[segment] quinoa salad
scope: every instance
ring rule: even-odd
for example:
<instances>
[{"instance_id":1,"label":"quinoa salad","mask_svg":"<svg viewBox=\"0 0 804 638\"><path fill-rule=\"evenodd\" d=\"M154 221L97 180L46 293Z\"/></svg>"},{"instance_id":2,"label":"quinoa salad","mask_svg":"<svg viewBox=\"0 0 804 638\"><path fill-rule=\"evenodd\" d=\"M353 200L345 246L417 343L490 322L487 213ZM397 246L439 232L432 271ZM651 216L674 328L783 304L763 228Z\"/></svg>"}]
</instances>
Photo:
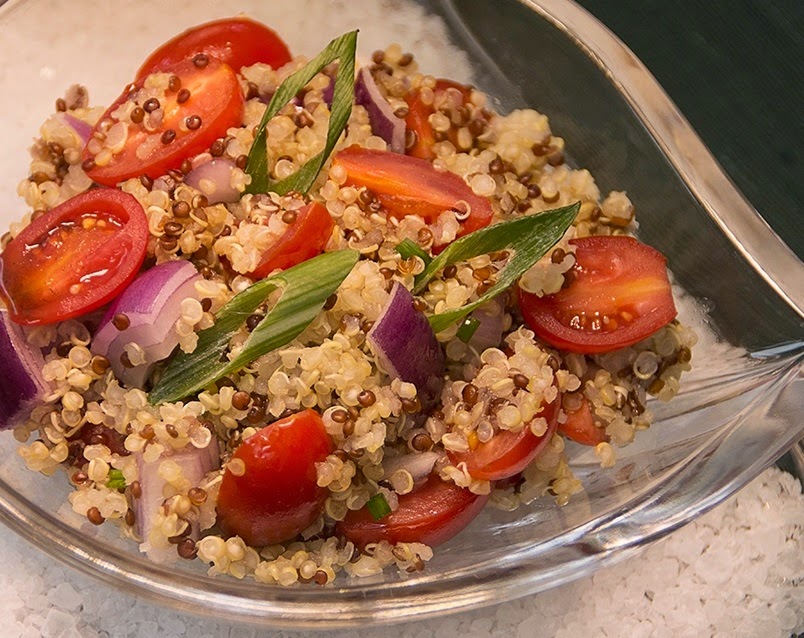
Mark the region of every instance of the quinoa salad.
<instances>
[{"instance_id":1,"label":"quinoa salad","mask_svg":"<svg viewBox=\"0 0 804 638\"><path fill-rule=\"evenodd\" d=\"M420 70L415 55L393 44L362 62L355 58L356 31L343 34L312 59L294 55L274 30L242 16L195 26L153 51L113 105L93 106L87 88L75 84L61 97L34 142L29 174L17 189L31 211L2 235L0 261L0 352L8 374L0 393L0 428L18 440L27 469L70 482L69 505L94 525L114 526L157 563L200 559L210 572L286 586L331 583L340 575L364 578L393 568L403 575L423 570L435 547L459 534L487 506L511 511L550 498L559 508L585 488L569 466L572 454L589 445L602 467L614 467L618 450L652 425L649 397L670 401L691 361L696 334L678 320L664 256L636 239L635 207L624 192L601 193L589 171L567 164L564 139L553 134L546 116L528 108L500 114L482 91Z\"/></svg>"}]
</instances>

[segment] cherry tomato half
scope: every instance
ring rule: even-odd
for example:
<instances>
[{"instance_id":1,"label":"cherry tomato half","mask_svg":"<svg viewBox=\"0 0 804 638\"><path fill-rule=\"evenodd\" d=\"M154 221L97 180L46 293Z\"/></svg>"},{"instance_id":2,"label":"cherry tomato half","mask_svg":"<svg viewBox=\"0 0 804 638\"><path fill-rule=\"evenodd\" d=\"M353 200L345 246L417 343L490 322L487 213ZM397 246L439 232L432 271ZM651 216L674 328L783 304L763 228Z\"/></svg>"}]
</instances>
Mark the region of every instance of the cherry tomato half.
<instances>
[{"instance_id":1,"label":"cherry tomato half","mask_svg":"<svg viewBox=\"0 0 804 638\"><path fill-rule=\"evenodd\" d=\"M338 524L337 531L361 548L370 543L385 540L393 544L401 542L420 542L432 546L442 544L456 535L468 525L481 511L488 499L488 495L477 495L450 482L444 481L434 474L430 476L425 484L413 492L400 496L398 509L379 520L374 520L367 508L349 511L345 519Z\"/></svg>"},{"instance_id":2,"label":"cherry tomato half","mask_svg":"<svg viewBox=\"0 0 804 638\"><path fill-rule=\"evenodd\" d=\"M393 217L398 219L410 215L418 215L428 222L434 222L443 211L455 208L459 210L467 204L470 208L470 212L458 235L461 236L487 226L492 219L492 207L487 198L476 195L461 177L449 171L439 171L428 161L387 151L372 150L352 145L335 156L333 165L344 167L347 175L346 183L355 186L368 188Z\"/></svg>"},{"instance_id":3,"label":"cherry tomato half","mask_svg":"<svg viewBox=\"0 0 804 638\"><path fill-rule=\"evenodd\" d=\"M242 461L246 468L242 475L236 475L226 468L222 480L217 504L218 524L226 535L238 535L249 545L260 547L292 539L313 522L321 512L328 493L327 489L318 486L315 463L323 461L333 449L331 440L318 413L308 409L270 424L243 442L235 451L233 459Z\"/></svg>"},{"instance_id":4,"label":"cherry tomato half","mask_svg":"<svg viewBox=\"0 0 804 638\"><path fill-rule=\"evenodd\" d=\"M596 426L588 401L584 398L580 408L574 411L566 411L567 418L566 422L559 424L558 429L561 434L578 443L590 446L595 446L602 442L609 441L604 428Z\"/></svg>"},{"instance_id":5,"label":"cherry tomato half","mask_svg":"<svg viewBox=\"0 0 804 638\"><path fill-rule=\"evenodd\" d=\"M177 63L191 58L197 54L202 53L226 63L236 71L259 62L267 64L276 69L284 65L292 59L286 44L275 32L264 25L244 17L234 17L209 22L191 28L176 36L159 47L147 58L138 71L136 77L141 79L154 72L170 68Z\"/></svg>"},{"instance_id":6,"label":"cherry tomato half","mask_svg":"<svg viewBox=\"0 0 804 638\"><path fill-rule=\"evenodd\" d=\"M146 216L140 204L132 195L112 189L95 189L75 196L31 222L6 248L0 256L0 296L7 304L11 318L18 323L31 325L53 323L85 314L111 301L134 279L144 260L149 233Z\"/></svg>"},{"instance_id":7,"label":"cherry tomato half","mask_svg":"<svg viewBox=\"0 0 804 638\"><path fill-rule=\"evenodd\" d=\"M178 77L182 87L176 91L168 90L158 105L163 114L161 122L153 131L147 130L146 126L151 115L141 111L154 105L137 96L145 80L141 79L132 87L128 87L100 119L84 150L84 162L91 160L95 163L85 170L94 182L111 186L130 178L145 175L155 179L165 174L168 170L179 168L184 160L204 151L218 138L225 136L227 129L241 125L244 101L237 77L230 66L211 57L204 65L199 67L191 61L180 62L166 71ZM127 122L127 133L119 151L107 148L94 136L98 135L107 140L117 136L110 130L118 121L112 114L129 101L133 101L140 109L140 113L145 119L139 123Z\"/></svg>"},{"instance_id":8,"label":"cherry tomato half","mask_svg":"<svg viewBox=\"0 0 804 638\"><path fill-rule=\"evenodd\" d=\"M262 279L275 269L286 269L303 262L321 253L330 237L335 223L325 206L317 202L313 202L297 211L296 219L278 240L264 253L258 267L249 275L254 279Z\"/></svg>"},{"instance_id":9,"label":"cherry tomato half","mask_svg":"<svg viewBox=\"0 0 804 638\"><path fill-rule=\"evenodd\" d=\"M435 84L433 101L427 105L422 98L421 90L413 90L405 98L408 105L408 114L405 119L407 130L412 131L416 134L414 145L406 149L406 154L417 158L431 160L436 157L432 147L436 142L436 135L428 117L433 114L440 105L454 109L458 109L469 101L472 88L446 79L438 79ZM457 128L453 125L446 134L448 138L457 147Z\"/></svg>"},{"instance_id":10,"label":"cherry tomato half","mask_svg":"<svg viewBox=\"0 0 804 638\"><path fill-rule=\"evenodd\" d=\"M634 344L646 338L671 321L677 314L667 273L665 257L655 249L627 236L595 236L571 240L576 249L576 263L571 272L571 284L555 294L539 297L519 289L520 308L527 324L543 341L557 348L573 352L589 354L608 352Z\"/></svg>"},{"instance_id":11,"label":"cherry tomato half","mask_svg":"<svg viewBox=\"0 0 804 638\"><path fill-rule=\"evenodd\" d=\"M546 405L539 415L547 420L548 427L544 435L535 436L527 425L517 432L506 430L500 430L487 442L478 444L476 448L467 452L460 453L449 451L448 455L453 464L464 462L470 475L475 479L494 481L509 478L524 470L539 454L547 445L556 429L558 412L557 407L559 398Z\"/></svg>"}]
</instances>

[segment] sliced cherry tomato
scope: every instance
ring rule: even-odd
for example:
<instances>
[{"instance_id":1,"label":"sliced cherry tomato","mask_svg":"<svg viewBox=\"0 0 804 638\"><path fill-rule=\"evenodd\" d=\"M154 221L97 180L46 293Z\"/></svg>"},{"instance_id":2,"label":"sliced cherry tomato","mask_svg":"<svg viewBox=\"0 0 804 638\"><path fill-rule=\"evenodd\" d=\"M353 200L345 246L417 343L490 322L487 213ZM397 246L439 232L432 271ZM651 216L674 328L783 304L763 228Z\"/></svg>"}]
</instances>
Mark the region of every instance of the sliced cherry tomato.
<instances>
[{"instance_id":1,"label":"sliced cherry tomato","mask_svg":"<svg viewBox=\"0 0 804 638\"><path fill-rule=\"evenodd\" d=\"M539 297L519 289L520 306L526 323L542 340L559 349L588 354L608 352L634 344L646 338L671 321L677 314L667 273L665 257L655 249L627 236L596 236L570 240L576 249L576 261L569 285L556 294Z\"/></svg>"},{"instance_id":2,"label":"sliced cherry tomato","mask_svg":"<svg viewBox=\"0 0 804 638\"><path fill-rule=\"evenodd\" d=\"M258 266L251 274L251 278L258 279L266 277L269 273L276 269L287 269L321 253L330 237L335 223L325 206L317 202L312 202L298 211L296 219L278 240L264 253Z\"/></svg>"},{"instance_id":3,"label":"sliced cherry tomato","mask_svg":"<svg viewBox=\"0 0 804 638\"><path fill-rule=\"evenodd\" d=\"M442 544L456 535L468 525L480 512L488 499L488 495L477 495L450 482L444 481L434 474L430 476L425 484L413 492L400 496L397 510L378 520L374 519L367 508L349 511L345 519L338 524L338 531L359 547L382 540L395 544L401 542L420 542L432 546Z\"/></svg>"},{"instance_id":4,"label":"sliced cherry tomato","mask_svg":"<svg viewBox=\"0 0 804 638\"><path fill-rule=\"evenodd\" d=\"M460 453L449 451L448 455L453 464L464 462L470 475L475 479L495 481L512 477L526 468L548 444L557 426L557 411L558 398L547 405L538 416L544 417L548 423L548 427L544 435L535 436L527 425L519 431L500 430L487 442L478 444L476 448L467 452Z\"/></svg>"},{"instance_id":5,"label":"sliced cherry tomato","mask_svg":"<svg viewBox=\"0 0 804 638\"><path fill-rule=\"evenodd\" d=\"M595 446L600 443L608 441L608 437L605 432L605 429L596 426L594 420L588 401L584 398L582 403L579 409L574 411L567 411L567 418L566 422L559 424L558 429L561 434L576 442L584 445Z\"/></svg>"},{"instance_id":6,"label":"sliced cherry tomato","mask_svg":"<svg viewBox=\"0 0 804 638\"><path fill-rule=\"evenodd\" d=\"M308 409L269 425L244 441L235 451L233 460L241 460L245 467L243 475L237 475L226 469L221 483L217 505L218 523L225 534L240 536L247 544L258 547L282 542L293 538L315 521L322 509L329 490L317 486L316 463L324 461L333 448L331 440L318 413Z\"/></svg>"},{"instance_id":7,"label":"sliced cherry tomato","mask_svg":"<svg viewBox=\"0 0 804 638\"><path fill-rule=\"evenodd\" d=\"M429 117L442 104L456 110L470 101L472 88L446 79L437 79L434 90L434 101L427 105L422 99L420 90L413 90L405 98L408 105L408 114L405 119L407 129L414 132L416 136L414 144L406 150L406 154L417 158L431 160L436 157L432 147L436 142L436 136L432 126L429 121ZM457 128L452 126L446 134L453 144L457 145Z\"/></svg>"},{"instance_id":8,"label":"sliced cherry tomato","mask_svg":"<svg viewBox=\"0 0 804 638\"><path fill-rule=\"evenodd\" d=\"M469 217L462 223L459 237L489 225L492 217L492 209L488 198L477 196L460 176L448 171L438 171L429 161L385 151L367 149L357 146L352 146L336 154L333 165L344 167L347 175L346 183L355 186L368 188L393 217L398 219L410 215L418 215L428 222L434 222L443 211L454 208L458 210L468 205L470 209Z\"/></svg>"},{"instance_id":9,"label":"sliced cherry tomato","mask_svg":"<svg viewBox=\"0 0 804 638\"><path fill-rule=\"evenodd\" d=\"M120 151L112 154L95 136L104 137L118 120L112 115L129 100L141 107L151 108L138 94L144 83L143 78L123 93L99 120L84 150L84 161L92 160L94 165L85 170L92 181L111 186L130 178L145 175L155 179L165 174L168 170L179 168L184 160L205 151L216 139L225 136L227 128L240 126L244 107L244 100L237 77L230 66L211 57L202 67L197 66L191 61L181 62L167 70L181 79L181 89L177 91L168 90L158 106L163 112L161 124L153 131L146 130L147 121L127 124L127 135ZM180 92L187 90L190 96L184 101L185 94ZM179 94L184 100L179 104Z\"/></svg>"},{"instance_id":10,"label":"sliced cherry tomato","mask_svg":"<svg viewBox=\"0 0 804 638\"><path fill-rule=\"evenodd\" d=\"M140 68L136 75L138 79L157 71L168 69L177 63L191 58L197 54L202 53L226 63L236 71L259 62L267 64L276 69L281 67L292 59L286 44L274 31L262 24L243 17L234 17L209 22L191 28L176 36L159 47L150 55Z\"/></svg>"},{"instance_id":11,"label":"sliced cherry tomato","mask_svg":"<svg viewBox=\"0 0 804 638\"><path fill-rule=\"evenodd\" d=\"M0 295L8 307L11 318L18 323L31 325L53 323L85 314L111 301L133 280L143 263L149 234L147 219L141 205L132 195L112 189L95 189L74 197L32 221L6 248L0 256Z\"/></svg>"}]
</instances>

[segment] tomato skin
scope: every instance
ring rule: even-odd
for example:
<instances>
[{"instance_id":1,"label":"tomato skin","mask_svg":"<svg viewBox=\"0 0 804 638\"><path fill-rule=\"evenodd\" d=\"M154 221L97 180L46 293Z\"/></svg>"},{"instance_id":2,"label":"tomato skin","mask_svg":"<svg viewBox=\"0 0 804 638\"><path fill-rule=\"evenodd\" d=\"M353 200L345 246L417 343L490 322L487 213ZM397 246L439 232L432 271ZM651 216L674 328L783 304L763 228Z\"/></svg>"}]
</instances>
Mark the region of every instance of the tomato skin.
<instances>
[{"instance_id":1,"label":"tomato skin","mask_svg":"<svg viewBox=\"0 0 804 638\"><path fill-rule=\"evenodd\" d=\"M31 222L6 248L0 256L0 295L8 307L11 318L17 323L35 325L54 323L85 314L108 303L127 287L137 274L144 260L149 234L147 219L141 205L132 195L114 189L95 189L75 196Z\"/></svg>"},{"instance_id":2,"label":"tomato skin","mask_svg":"<svg viewBox=\"0 0 804 638\"><path fill-rule=\"evenodd\" d=\"M233 459L240 459L245 465L245 473L239 477L226 468L221 484L217 506L218 523L226 536L240 536L247 544L258 547L277 543L292 539L315 520L323 507L329 490L317 486L315 462L322 462L333 449L331 440L318 413L309 409L272 423L244 441L234 452Z\"/></svg>"},{"instance_id":3,"label":"tomato skin","mask_svg":"<svg viewBox=\"0 0 804 638\"><path fill-rule=\"evenodd\" d=\"M566 412L567 418L566 422L558 424L559 433L580 444L591 446L595 446L600 443L608 441L609 437L606 434L605 429L595 425L594 419L587 399L584 398L582 404L578 410Z\"/></svg>"},{"instance_id":4,"label":"tomato skin","mask_svg":"<svg viewBox=\"0 0 804 638\"><path fill-rule=\"evenodd\" d=\"M435 103L450 89L456 90L455 97L459 97L460 105L466 104L469 100L472 88L452 81L444 79L437 79L434 90L435 96L434 103L426 104L422 99L420 90L413 90L405 98L408 105L408 114L405 119L407 129L416 132L416 141L410 148L406 149L406 154L421 159L431 160L436 157L432 147L436 142L435 133L428 119L435 111ZM448 133L448 137L454 145L457 141L457 131L453 126Z\"/></svg>"},{"instance_id":5,"label":"tomato skin","mask_svg":"<svg viewBox=\"0 0 804 638\"><path fill-rule=\"evenodd\" d=\"M226 63L236 71L261 61L277 70L292 59L286 44L273 30L262 24L244 17L234 17L209 22L190 28L161 45L147 58L136 74L137 79L143 78L151 73L169 68L177 63L190 58L199 53L204 53Z\"/></svg>"},{"instance_id":6,"label":"tomato skin","mask_svg":"<svg viewBox=\"0 0 804 638\"><path fill-rule=\"evenodd\" d=\"M448 455L454 466L464 461L468 472L474 479L495 481L509 478L516 475L526 468L546 447L556 430L558 411L557 407L559 398L546 405L539 415L547 420L548 428L542 436L535 436L527 425L517 432L506 430L500 430L487 442L481 443L473 450L461 453L448 451Z\"/></svg>"},{"instance_id":7,"label":"tomato skin","mask_svg":"<svg viewBox=\"0 0 804 638\"><path fill-rule=\"evenodd\" d=\"M627 236L594 236L571 240L576 249L576 263L571 271L574 276L569 286L554 294L541 297L518 289L520 307L525 321L538 337L555 348L583 354L605 353L632 345L646 338L671 321L677 314L667 273L665 257L653 248Z\"/></svg>"},{"instance_id":8,"label":"tomato skin","mask_svg":"<svg viewBox=\"0 0 804 638\"><path fill-rule=\"evenodd\" d=\"M428 222L434 222L441 213L466 201L471 208L470 216L462 222L458 237L487 226L491 221L493 212L488 198L477 196L461 177L449 171L439 171L428 161L387 151L374 150L353 146L341 151L335 156L333 165L344 167L347 175L346 183L353 186L368 188L393 217L399 219L409 215L418 215Z\"/></svg>"},{"instance_id":9,"label":"tomato skin","mask_svg":"<svg viewBox=\"0 0 804 638\"><path fill-rule=\"evenodd\" d=\"M286 269L303 262L321 253L329 240L335 223L325 206L317 202L313 202L298 210L295 221L276 242L264 253L258 267L249 275L255 279L261 279L265 277L275 269Z\"/></svg>"},{"instance_id":10,"label":"tomato skin","mask_svg":"<svg viewBox=\"0 0 804 638\"><path fill-rule=\"evenodd\" d=\"M468 525L481 511L488 499L488 495L477 495L450 482L442 480L434 473L421 487L410 493L400 496L398 509L379 520L374 520L367 508L349 511L345 519L338 524L337 531L361 548L367 544L385 540L393 544L401 542L420 542L432 546L442 544L456 535Z\"/></svg>"},{"instance_id":11,"label":"tomato skin","mask_svg":"<svg viewBox=\"0 0 804 638\"><path fill-rule=\"evenodd\" d=\"M190 98L180 105L177 100L177 93L168 91L160 106L164 111L163 123L155 132L148 133L142 124L129 124L126 142L121 152L114 154L108 164L91 166L86 172L93 181L109 186L114 186L124 180L145 175L155 180L173 169L178 169L184 160L203 152L217 139L224 136L229 128L241 126L244 107L244 100L237 77L230 66L211 57L205 67L199 69L189 59L165 70L181 78L182 88L190 91ZM84 161L96 158L90 150L94 135L110 122L115 122L111 115L118 107L126 102L131 94L142 87L144 82L142 78L132 88L128 87L100 118L83 152ZM187 118L195 115L201 118L201 127L190 131L185 124ZM162 142L162 135L169 130L175 132L175 138L167 144ZM138 150L145 142L150 150L142 157L138 157Z\"/></svg>"}]
</instances>

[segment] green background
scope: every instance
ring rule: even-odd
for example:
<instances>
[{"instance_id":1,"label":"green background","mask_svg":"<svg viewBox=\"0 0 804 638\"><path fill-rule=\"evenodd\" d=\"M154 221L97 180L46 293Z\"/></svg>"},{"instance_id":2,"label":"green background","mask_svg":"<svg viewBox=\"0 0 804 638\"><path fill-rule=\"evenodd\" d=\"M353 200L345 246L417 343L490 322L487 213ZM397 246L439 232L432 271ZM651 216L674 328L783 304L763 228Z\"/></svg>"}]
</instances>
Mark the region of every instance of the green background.
<instances>
[{"instance_id":1,"label":"green background","mask_svg":"<svg viewBox=\"0 0 804 638\"><path fill-rule=\"evenodd\" d=\"M650 69L743 193L799 256L804 260L804 0L729 0L725 1L655 0L624 2L613 0L578 0L581 4L617 34Z\"/></svg>"}]
</instances>

